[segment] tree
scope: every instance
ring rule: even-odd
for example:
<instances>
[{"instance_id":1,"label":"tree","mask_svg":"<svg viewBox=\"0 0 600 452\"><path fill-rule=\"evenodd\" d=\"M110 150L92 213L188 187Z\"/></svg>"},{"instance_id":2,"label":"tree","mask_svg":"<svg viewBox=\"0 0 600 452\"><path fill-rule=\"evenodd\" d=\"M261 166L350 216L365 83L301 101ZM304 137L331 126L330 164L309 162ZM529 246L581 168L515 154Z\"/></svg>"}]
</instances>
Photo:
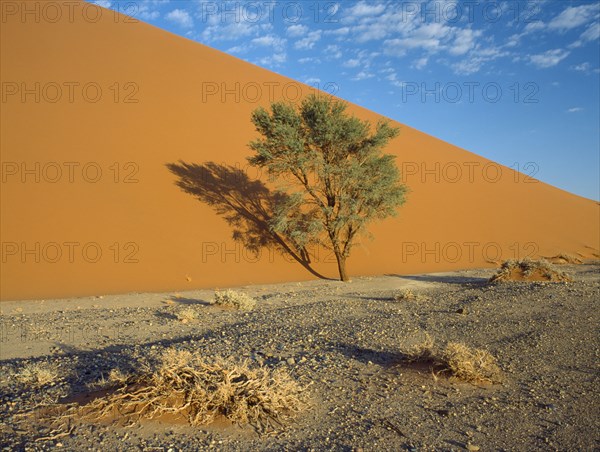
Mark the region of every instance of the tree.
<instances>
[{"instance_id":1,"label":"tree","mask_svg":"<svg viewBox=\"0 0 600 452\"><path fill-rule=\"evenodd\" d=\"M298 107L284 102L272 103L270 113L261 107L252 112L251 120L262 137L249 143L249 147L256 153L247 159L251 165L266 169L268 174L279 183L277 190L285 193L284 201L275 207L269 228L305 248L314 243L331 249L336 256L341 281L348 281L346 262L357 234L365 232L368 223L396 214L396 209L404 203L406 188L400 181L400 175L392 155L382 153L382 149L400 132L386 121L379 121L372 133L370 124L346 113L346 104L328 97L312 94L303 100Z\"/></svg>"}]
</instances>

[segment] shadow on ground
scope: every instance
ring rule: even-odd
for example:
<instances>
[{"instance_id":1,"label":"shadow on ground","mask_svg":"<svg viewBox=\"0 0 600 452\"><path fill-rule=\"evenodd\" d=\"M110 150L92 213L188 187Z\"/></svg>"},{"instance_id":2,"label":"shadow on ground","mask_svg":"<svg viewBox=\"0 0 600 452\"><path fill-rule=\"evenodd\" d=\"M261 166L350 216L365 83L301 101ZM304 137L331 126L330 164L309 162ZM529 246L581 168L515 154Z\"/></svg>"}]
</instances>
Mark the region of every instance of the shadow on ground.
<instances>
[{"instance_id":1,"label":"shadow on ground","mask_svg":"<svg viewBox=\"0 0 600 452\"><path fill-rule=\"evenodd\" d=\"M467 276L445 275L409 275L391 274L387 274L384 276L396 277L413 281L452 284L477 287L484 286L489 284L489 278Z\"/></svg>"},{"instance_id":2,"label":"shadow on ground","mask_svg":"<svg viewBox=\"0 0 600 452\"><path fill-rule=\"evenodd\" d=\"M182 304L180 305L193 305L212 306L212 303L209 302L204 300L192 298L180 297L173 297L169 299L173 302L174 305Z\"/></svg>"}]
</instances>

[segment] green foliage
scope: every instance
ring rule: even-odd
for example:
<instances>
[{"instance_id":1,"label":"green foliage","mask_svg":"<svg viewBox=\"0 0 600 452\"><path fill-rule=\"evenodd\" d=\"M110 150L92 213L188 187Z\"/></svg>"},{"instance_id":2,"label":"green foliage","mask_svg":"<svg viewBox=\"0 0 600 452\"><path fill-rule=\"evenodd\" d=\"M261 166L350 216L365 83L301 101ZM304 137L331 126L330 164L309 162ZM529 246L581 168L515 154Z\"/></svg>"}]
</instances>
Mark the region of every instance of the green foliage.
<instances>
[{"instance_id":1,"label":"green foliage","mask_svg":"<svg viewBox=\"0 0 600 452\"><path fill-rule=\"evenodd\" d=\"M278 190L286 194L275 210L270 226L276 232L303 246L318 244L332 249L337 257L341 280L346 280L345 261L350 254L353 241L369 222L396 214L396 209L405 201L406 187L400 183L400 175L394 161L394 156L382 153L382 149L399 133L399 129L391 126L385 121L378 122L372 132L370 123L346 114L346 104L331 98L312 94L297 107L283 102L272 103L270 112L260 107L252 113L252 121L261 137L248 145L256 153L248 159L251 165L263 168L280 183Z\"/></svg>"}]
</instances>

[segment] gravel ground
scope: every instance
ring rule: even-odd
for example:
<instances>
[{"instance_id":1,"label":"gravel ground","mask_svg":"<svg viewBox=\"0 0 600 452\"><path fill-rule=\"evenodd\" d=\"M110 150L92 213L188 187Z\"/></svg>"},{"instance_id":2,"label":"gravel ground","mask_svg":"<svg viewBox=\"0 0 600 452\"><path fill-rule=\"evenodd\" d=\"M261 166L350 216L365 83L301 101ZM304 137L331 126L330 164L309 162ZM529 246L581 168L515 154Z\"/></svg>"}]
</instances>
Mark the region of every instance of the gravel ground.
<instances>
[{"instance_id":1,"label":"gravel ground","mask_svg":"<svg viewBox=\"0 0 600 452\"><path fill-rule=\"evenodd\" d=\"M135 294L63 300L2 303L0 322L0 443L3 450L139 450L143 451L216 450L391 450L592 450L600 448L600 421L598 387L600 264L560 266L575 276L573 283L486 283L493 271L488 269L426 275L361 278L346 284L329 280L241 288L259 301L252 312L227 311L208 304L212 291L183 292L177 299L170 294ZM141 358L160 353L166 347L176 347L209 356L234 357L274 368L283 367L306 388L313 406L274 435L260 436L251 428L220 423L195 429L182 422L146 421L127 427L101 422L76 422L66 427L71 433L51 440L51 426L32 417L18 415L40 404L88 393L88 386L115 368L135 371ZM428 367L403 363L401 350L428 334L441 344L454 340L492 352L506 376L504 384L492 386L476 386L434 376ZM59 365L60 377L38 388L18 381L23 368L38 361ZM416 300L395 300L396 293L408 287L418 296ZM197 313L197 319L183 323L177 315L189 307Z\"/></svg>"}]
</instances>

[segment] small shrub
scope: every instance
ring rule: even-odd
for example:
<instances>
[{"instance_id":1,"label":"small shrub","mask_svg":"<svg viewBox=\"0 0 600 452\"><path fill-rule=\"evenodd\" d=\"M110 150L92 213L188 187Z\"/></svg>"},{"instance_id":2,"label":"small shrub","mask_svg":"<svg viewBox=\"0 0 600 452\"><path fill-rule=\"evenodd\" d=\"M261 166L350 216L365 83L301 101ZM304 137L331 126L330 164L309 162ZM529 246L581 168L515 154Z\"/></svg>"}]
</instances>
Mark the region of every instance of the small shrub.
<instances>
[{"instance_id":1,"label":"small shrub","mask_svg":"<svg viewBox=\"0 0 600 452\"><path fill-rule=\"evenodd\" d=\"M400 290L394 297L394 301L425 301L429 298L427 296L420 294L415 294L410 288L406 288Z\"/></svg>"},{"instance_id":2,"label":"small shrub","mask_svg":"<svg viewBox=\"0 0 600 452\"><path fill-rule=\"evenodd\" d=\"M93 382L87 384L87 387L92 390L104 389L116 386L120 386L125 384L131 377L131 375L125 373L121 370L115 368L110 371L106 379L103 375L99 381Z\"/></svg>"},{"instance_id":3,"label":"small shrub","mask_svg":"<svg viewBox=\"0 0 600 452\"><path fill-rule=\"evenodd\" d=\"M456 378L460 380L469 382L498 383L502 382L501 373L494 357L488 352L484 350L471 348L461 343L452 342L447 344L441 355L441 362L452 374Z\"/></svg>"},{"instance_id":4,"label":"small shrub","mask_svg":"<svg viewBox=\"0 0 600 452\"><path fill-rule=\"evenodd\" d=\"M48 363L33 363L25 366L16 376L18 381L24 384L34 386L43 386L49 383L54 382L58 379L59 375L58 367L56 365Z\"/></svg>"},{"instance_id":5,"label":"small shrub","mask_svg":"<svg viewBox=\"0 0 600 452\"><path fill-rule=\"evenodd\" d=\"M198 315L196 310L191 307L187 307L175 313L176 318L183 323L186 323L191 322L197 320Z\"/></svg>"},{"instance_id":6,"label":"small shrub","mask_svg":"<svg viewBox=\"0 0 600 452\"><path fill-rule=\"evenodd\" d=\"M252 310L256 304L256 300L244 293L232 291L233 290L227 290L225 291L217 291L215 292L213 304L225 307L232 308L239 310Z\"/></svg>"},{"instance_id":7,"label":"small shrub","mask_svg":"<svg viewBox=\"0 0 600 452\"><path fill-rule=\"evenodd\" d=\"M185 417L194 426L209 424L219 416L223 416L233 422L252 425L259 431L266 431L273 426L272 422L279 424L301 411L306 405L302 392L303 388L281 370L272 371L264 367L252 368L247 364L219 359L206 360L187 351L181 351L171 348L164 352L156 364L143 366L140 374L116 379L114 392L92 402L84 408L84 416L97 419L117 412L129 418L144 417L150 419L167 414Z\"/></svg>"},{"instance_id":8,"label":"small shrub","mask_svg":"<svg viewBox=\"0 0 600 452\"><path fill-rule=\"evenodd\" d=\"M496 362L495 358L486 350L471 348L461 343L451 342L442 349L435 346L435 341L426 333L424 339L409 346L402 350L405 362L431 364L432 372L435 377L439 374L447 373L455 379L472 383L502 383L502 373ZM432 371L436 369L437 373Z\"/></svg>"},{"instance_id":9,"label":"small shrub","mask_svg":"<svg viewBox=\"0 0 600 452\"><path fill-rule=\"evenodd\" d=\"M394 297L395 301L409 300L413 300L416 298L414 294L411 290L412 289L401 289Z\"/></svg>"},{"instance_id":10,"label":"small shrub","mask_svg":"<svg viewBox=\"0 0 600 452\"><path fill-rule=\"evenodd\" d=\"M112 384L123 384L128 381L131 375L125 373L119 369L112 369L109 374L108 377L108 381Z\"/></svg>"},{"instance_id":11,"label":"small shrub","mask_svg":"<svg viewBox=\"0 0 600 452\"><path fill-rule=\"evenodd\" d=\"M559 270L546 260L532 260L530 259L516 260L511 259L503 262L497 273L490 278L490 282L515 281L537 281L560 282L569 282L573 280L568 274Z\"/></svg>"}]
</instances>

